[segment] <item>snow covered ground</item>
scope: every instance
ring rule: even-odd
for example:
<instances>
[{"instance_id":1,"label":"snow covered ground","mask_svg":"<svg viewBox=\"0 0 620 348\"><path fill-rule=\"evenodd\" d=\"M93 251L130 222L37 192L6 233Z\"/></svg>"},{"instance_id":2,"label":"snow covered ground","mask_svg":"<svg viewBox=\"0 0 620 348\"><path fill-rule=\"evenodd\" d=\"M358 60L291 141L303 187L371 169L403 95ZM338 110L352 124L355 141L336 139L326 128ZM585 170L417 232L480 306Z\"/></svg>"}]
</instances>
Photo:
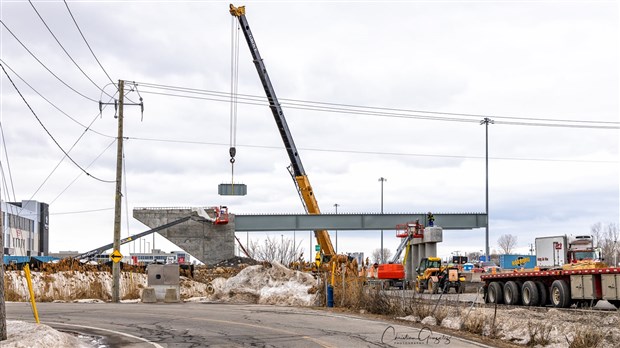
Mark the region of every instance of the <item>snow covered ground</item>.
<instances>
[{"instance_id":1,"label":"snow covered ground","mask_svg":"<svg viewBox=\"0 0 620 348\"><path fill-rule=\"evenodd\" d=\"M181 276L181 299L188 302L224 302L269 304L287 306L313 306L316 301L315 286L317 281L309 274L291 270L275 262L272 266L257 265L244 268L235 276L228 278L216 278L209 284L197 282ZM103 302L111 299L111 290L112 278L109 272L64 271L55 273L32 272L32 280L36 301L73 302ZM0 344L1 348L42 347L58 348L63 347L91 347L87 343L74 336L57 331L46 325L7 320L8 332L8 339ZM122 302L138 302L143 288L147 287L147 278L145 274L121 272L120 291ZM7 301L29 301L29 295L25 274L21 271L7 271L5 277L5 294Z\"/></svg>"},{"instance_id":2,"label":"snow covered ground","mask_svg":"<svg viewBox=\"0 0 620 348\"><path fill-rule=\"evenodd\" d=\"M75 336L58 331L46 325L12 320L7 320L7 340L0 342L1 348L35 348L39 347L44 348L73 348L92 347L86 343L81 341Z\"/></svg>"}]
</instances>

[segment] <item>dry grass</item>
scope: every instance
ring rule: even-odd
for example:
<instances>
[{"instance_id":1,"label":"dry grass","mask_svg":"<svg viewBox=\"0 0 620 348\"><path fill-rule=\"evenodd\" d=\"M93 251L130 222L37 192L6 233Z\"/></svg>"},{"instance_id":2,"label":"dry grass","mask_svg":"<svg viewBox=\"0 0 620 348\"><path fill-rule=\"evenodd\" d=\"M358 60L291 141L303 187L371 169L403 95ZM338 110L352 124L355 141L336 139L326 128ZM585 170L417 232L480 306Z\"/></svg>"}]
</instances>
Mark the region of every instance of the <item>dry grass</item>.
<instances>
[{"instance_id":1,"label":"dry grass","mask_svg":"<svg viewBox=\"0 0 620 348\"><path fill-rule=\"evenodd\" d=\"M552 324L545 323L539 324L535 324L531 322L528 322L528 328L529 340L527 344L528 346L532 347L540 345L543 346L549 345L551 342L551 332L553 328Z\"/></svg>"},{"instance_id":2,"label":"dry grass","mask_svg":"<svg viewBox=\"0 0 620 348\"><path fill-rule=\"evenodd\" d=\"M594 348L599 346L603 342L605 334L599 329L591 327L585 327L581 326L576 328L574 337L571 341L567 336L566 338L569 348Z\"/></svg>"},{"instance_id":3,"label":"dry grass","mask_svg":"<svg viewBox=\"0 0 620 348\"><path fill-rule=\"evenodd\" d=\"M474 334L481 335L483 334L485 325L485 318L483 314L478 312L474 312L463 321L463 330Z\"/></svg>"},{"instance_id":4,"label":"dry grass","mask_svg":"<svg viewBox=\"0 0 620 348\"><path fill-rule=\"evenodd\" d=\"M18 292L17 293L14 289L14 285L11 278L5 275L4 276L4 291L5 301L20 301L21 297Z\"/></svg>"}]
</instances>

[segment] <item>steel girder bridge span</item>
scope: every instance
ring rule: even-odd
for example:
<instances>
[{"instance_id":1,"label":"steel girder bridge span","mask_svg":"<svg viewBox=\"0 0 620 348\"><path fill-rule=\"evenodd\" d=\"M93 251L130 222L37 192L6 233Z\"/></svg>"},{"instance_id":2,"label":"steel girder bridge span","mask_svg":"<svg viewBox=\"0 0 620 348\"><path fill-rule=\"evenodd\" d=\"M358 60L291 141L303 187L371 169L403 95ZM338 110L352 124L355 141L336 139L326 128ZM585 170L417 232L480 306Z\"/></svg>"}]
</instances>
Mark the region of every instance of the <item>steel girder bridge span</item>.
<instances>
[{"instance_id":1,"label":"steel girder bridge span","mask_svg":"<svg viewBox=\"0 0 620 348\"><path fill-rule=\"evenodd\" d=\"M322 230L394 230L397 225L418 220L423 226L428 226L427 213L401 213L391 214L369 213L349 213L347 214L322 214L318 215L296 214L277 214L269 215L265 214L255 215L234 214L235 232L248 232ZM487 215L483 213L434 213L435 220L434 225L439 226L446 230L462 230L482 228L487 227Z\"/></svg>"}]
</instances>

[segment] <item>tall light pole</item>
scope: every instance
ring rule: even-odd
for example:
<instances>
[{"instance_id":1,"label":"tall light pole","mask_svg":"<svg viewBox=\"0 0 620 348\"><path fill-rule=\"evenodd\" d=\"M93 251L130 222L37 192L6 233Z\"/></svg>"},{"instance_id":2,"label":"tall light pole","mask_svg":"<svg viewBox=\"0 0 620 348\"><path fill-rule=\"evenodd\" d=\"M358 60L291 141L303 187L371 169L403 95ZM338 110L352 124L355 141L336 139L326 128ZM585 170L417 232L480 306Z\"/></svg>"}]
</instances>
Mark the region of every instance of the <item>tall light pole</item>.
<instances>
[{"instance_id":1,"label":"tall light pole","mask_svg":"<svg viewBox=\"0 0 620 348\"><path fill-rule=\"evenodd\" d=\"M383 214L383 191L384 193L383 186L384 182L388 180L387 179L383 177L380 177L378 181L381 182L381 214ZM381 230L381 263L385 263L384 256L383 236L383 230Z\"/></svg>"},{"instance_id":2,"label":"tall light pole","mask_svg":"<svg viewBox=\"0 0 620 348\"><path fill-rule=\"evenodd\" d=\"M337 255L338 253L338 230L336 230L335 233L335 239L336 243L335 244L335 250ZM335 210L335 214L338 214L338 206L341 206L337 203L334 204Z\"/></svg>"},{"instance_id":3,"label":"tall light pole","mask_svg":"<svg viewBox=\"0 0 620 348\"><path fill-rule=\"evenodd\" d=\"M485 241L486 261L489 262L489 252L490 254L489 245L489 205L488 174L488 125L490 124L494 124L494 121L489 118L485 118L479 123L485 125L485 142L486 156L485 154L486 182L485 211L487 218Z\"/></svg>"}]
</instances>

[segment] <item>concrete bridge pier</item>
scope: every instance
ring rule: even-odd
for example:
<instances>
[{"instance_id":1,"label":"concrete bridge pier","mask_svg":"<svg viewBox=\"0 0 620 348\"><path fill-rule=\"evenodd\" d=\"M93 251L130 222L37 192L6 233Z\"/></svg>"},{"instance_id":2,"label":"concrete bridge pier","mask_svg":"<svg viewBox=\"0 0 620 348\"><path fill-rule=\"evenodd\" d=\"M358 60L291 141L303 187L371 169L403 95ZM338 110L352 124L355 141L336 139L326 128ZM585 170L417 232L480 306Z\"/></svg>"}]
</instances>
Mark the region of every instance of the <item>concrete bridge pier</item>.
<instances>
[{"instance_id":1,"label":"concrete bridge pier","mask_svg":"<svg viewBox=\"0 0 620 348\"><path fill-rule=\"evenodd\" d=\"M233 214L229 214L229 224L218 225L208 222L201 222L190 220L158 232L162 236L205 264L213 264L234 257L235 218ZM192 208L137 208L133 210L133 217L150 228L155 228L187 216L192 214ZM214 210L210 208L204 208L209 216L214 217L215 215Z\"/></svg>"}]
</instances>

